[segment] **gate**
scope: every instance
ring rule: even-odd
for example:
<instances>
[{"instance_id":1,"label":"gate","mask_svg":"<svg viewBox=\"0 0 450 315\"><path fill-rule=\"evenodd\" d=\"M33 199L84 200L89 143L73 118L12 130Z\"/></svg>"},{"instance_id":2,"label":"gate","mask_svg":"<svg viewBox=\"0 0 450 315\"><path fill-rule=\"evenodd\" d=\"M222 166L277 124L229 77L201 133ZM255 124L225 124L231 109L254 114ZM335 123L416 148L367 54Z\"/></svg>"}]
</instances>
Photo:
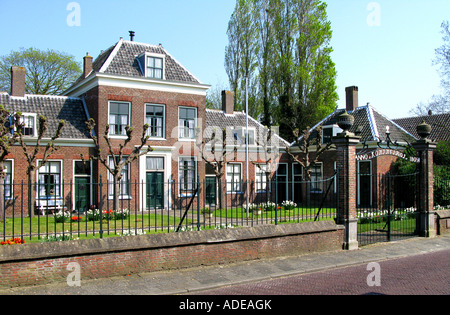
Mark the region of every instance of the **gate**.
<instances>
[{"instance_id":1,"label":"gate","mask_svg":"<svg viewBox=\"0 0 450 315\"><path fill-rule=\"evenodd\" d=\"M417 236L416 230L417 214L418 173L403 175L394 175L390 174L380 175L371 175L359 173L357 178L358 184L358 204L357 208L358 224L358 244L362 246L380 242L387 242ZM371 195L362 197L367 191L367 184L371 187Z\"/></svg>"}]
</instances>

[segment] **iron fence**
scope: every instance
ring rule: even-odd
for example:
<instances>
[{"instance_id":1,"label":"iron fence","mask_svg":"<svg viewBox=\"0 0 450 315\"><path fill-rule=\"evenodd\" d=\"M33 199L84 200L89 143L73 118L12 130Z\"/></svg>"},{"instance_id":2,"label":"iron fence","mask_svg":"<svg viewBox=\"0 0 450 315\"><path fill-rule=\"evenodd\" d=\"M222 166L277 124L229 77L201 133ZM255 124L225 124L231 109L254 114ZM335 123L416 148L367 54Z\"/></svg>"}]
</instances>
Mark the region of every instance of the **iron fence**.
<instances>
[{"instance_id":1,"label":"iron fence","mask_svg":"<svg viewBox=\"0 0 450 315\"><path fill-rule=\"evenodd\" d=\"M325 220L333 220L336 215L337 203L335 177L326 180L308 181L276 181L278 180L220 182L215 178L208 178L204 180L190 183L170 181L160 181L125 183L119 184L118 202L114 203L113 182L92 183L88 181L79 181L63 182L43 187L39 184L11 183L2 185L4 197L0 207L0 237L3 241L18 238L33 242L134 235L153 233L168 233L192 230L199 230L231 228L269 224L278 224Z\"/></svg>"},{"instance_id":2,"label":"iron fence","mask_svg":"<svg viewBox=\"0 0 450 315\"><path fill-rule=\"evenodd\" d=\"M374 175L358 174L357 179L357 199L358 235L358 243L362 246L375 243L391 241L416 236L416 225L418 213L417 214L418 173L403 175L381 174Z\"/></svg>"}]
</instances>

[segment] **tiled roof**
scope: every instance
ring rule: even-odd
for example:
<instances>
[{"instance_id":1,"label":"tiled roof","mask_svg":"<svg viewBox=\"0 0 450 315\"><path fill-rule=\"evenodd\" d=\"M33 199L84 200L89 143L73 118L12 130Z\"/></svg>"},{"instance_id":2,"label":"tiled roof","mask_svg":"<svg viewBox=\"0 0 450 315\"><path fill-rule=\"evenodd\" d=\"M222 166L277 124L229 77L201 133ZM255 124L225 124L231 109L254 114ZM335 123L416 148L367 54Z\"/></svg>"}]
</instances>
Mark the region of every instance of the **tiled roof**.
<instances>
[{"instance_id":1,"label":"tiled roof","mask_svg":"<svg viewBox=\"0 0 450 315\"><path fill-rule=\"evenodd\" d=\"M375 108L370 105L358 107L356 110L349 112L355 119L354 124L349 131L361 137L361 141L374 141L385 140L387 128L389 125L390 137L392 141L406 142L410 143L416 139L414 135L400 125L381 114ZM337 118L344 113L345 109L338 109L314 127L312 129L312 137L319 126L325 126L337 124Z\"/></svg>"},{"instance_id":2,"label":"tiled roof","mask_svg":"<svg viewBox=\"0 0 450 315\"><path fill-rule=\"evenodd\" d=\"M223 110L206 109L206 125L205 138L210 138L212 133L213 128L216 128L222 130L225 128L236 127L246 128L246 114L243 112L235 112L232 114L225 114ZM248 122L249 128L255 129L256 133L255 136L257 143L262 144L266 141L267 133L267 128L262 125L257 121L249 116L249 120ZM288 142L280 137L276 133L271 143L277 143L280 147L289 146ZM228 143L232 143L234 140L233 135L228 133L227 138Z\"/></svg>"},{"instance_id":3,"label":"tiled roof","mask_svg":"<svg viewBox=\"0 0 450 315\"><path fill-rule=\"evenodd\" d=\"M184 82L189 83L200 84L202 83L161 46L152 45L131 41L121 40L120 41L103 52L93 61L93 73L100 73L123 76L130 77L143 78L144 76L138 61L137 57L145 52L160 54L165 56L165 80L169 81ZM74 86L83 81L85 77L81 76L74 84Z\"/></svg>"},{"instance_id":4,"label":"tiled roof","mask_svg":"<svg viewBox=\"0 0 450 315\"><path fill-rule=\"evenodd\" d=\"M425 116L411 117L407 118L395 119L394 121L415 136L415 137L419 138L416 128L420 124L424 121L432 127L432 131L429 139L436 141L450 141L450 113L443 113L445 114L440 114Z\"/></svg>"},{"instance_id":5,"label":"tiled roof","mask_svg":"<svg viewBox=\"0 0 450 315\"><path fill-rule=\"evenodd\" d=\"M61 138L68 139L90 139L85 123L87 119L83 104L81 99L61 96L33 95L25 95L25 97L13 97L6 93L0 93L0 104L4 105L11 113L16 112L31 113L45 116L48 121L48 128L47 133L44 138L52 137L56 131L60 120L65 120L66 124L62 130Z\"/></svg>"}]
</instances>

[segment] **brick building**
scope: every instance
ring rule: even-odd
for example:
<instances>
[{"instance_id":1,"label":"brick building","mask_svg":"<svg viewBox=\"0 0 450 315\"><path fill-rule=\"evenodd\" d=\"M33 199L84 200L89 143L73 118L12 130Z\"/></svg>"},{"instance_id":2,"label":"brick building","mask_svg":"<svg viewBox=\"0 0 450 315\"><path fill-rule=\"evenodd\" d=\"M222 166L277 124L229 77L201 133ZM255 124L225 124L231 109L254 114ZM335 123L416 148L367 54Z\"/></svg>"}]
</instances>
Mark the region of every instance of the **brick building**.
<instances>
[{"instance_id":1,"label":"brick building","mask_svg":"<svg viewBox=\"0 0 450 315\"><path fill-rule=\"evenodd\" d=\"M324 119L311 129L312 138L316 136L318 131L322 132L322 143L331 142L332 137L342 132L338 125L338 119L345 111L354 117L354 123L349 131L360 137L360 143L356 146L357 172L356 179L357 195L357 206L362 207L377 207L382 193L381 182L384 175L392 171L392 164L399 159L410 159L406 151L409 145L416 141L419 137L406 129L398 123L386 117L369 104L360 107L358 97L358 86L346 87L346 108L337 110ZM337 163L337 151L332 149L322 155L320 162L314 167L313 176L318 179L324 179L332 177L335 172ZM336 193L336 185L333 192ZM323 186L317 189L322 190Z\"/></svg>"},{"instance_id":2,"label":"brick building","mask_svg":"<svg viewBox=\"0 0 450 315\"><path fill-rule=\"evenodd\" d=\"M247 177L243 140L245 136L245 114L225 107L223 111L206 110L206 93L210 86L202 83L160 45L151 45L122 39L103 52L95 59L88 54L83 59L83 73L62 96L25 95L25 69L13 68L11 95L2 92L0 101L12 113L20 111L24 114L24 120L30 129L25 138L30 147L35 146L39 114L48 117L49 128L43 143L52 136L60 119L67 121L62 135L56 143L60 150L49 158L48 163L36 171L36 206L60 205L70 210L83 210L103 202L103 209L112 207L113 192L112 185L113 177L103 165L94 159L97 152L94 142L90 137L85 122L92 118L96 124L94 132L99 141L100 150L113 162L108 144L104 137L107 124L110 129L106 135L110 142L112 153L117 154L127 138L125 127L130 126L134 129L132 141L123 148L123 156L128 156L139 143L145 123L149 125L147 145L153 150L123 168L120 186L120 207L131 209L149 209L185 206L199 183L211 184L211 173L207 174L206 165L199 150L202 137L210 137L209 131L217 127L229 129L232 147L238 147L239 155L227 169L224 175L224 181L230 181L227 187L232 195L237 196L244 192L242 183ZM249 117L251 161L249 165L248 179L253 182L257 176L264 181L259 164L275 165L275 159L253 157L255 152L261 151L265 127ZM13 147L12 152L5 164L7 175L6 182L17 185L22 179L26 185L26 175L23 168L25 156L18 145ZM203 206L209 193L208 203L215 203L218 187L215 182L211 191L202 190L200 202ZM12 212L11 204L27 199L26 189L18 199L17 193L7 187L10 200L7 214ZM273 136L279 146L289 145L278 136ZM45 193L44 184L52 189ZM100 186L100 182L109 184Z\"/></svg>"}]
</instances>

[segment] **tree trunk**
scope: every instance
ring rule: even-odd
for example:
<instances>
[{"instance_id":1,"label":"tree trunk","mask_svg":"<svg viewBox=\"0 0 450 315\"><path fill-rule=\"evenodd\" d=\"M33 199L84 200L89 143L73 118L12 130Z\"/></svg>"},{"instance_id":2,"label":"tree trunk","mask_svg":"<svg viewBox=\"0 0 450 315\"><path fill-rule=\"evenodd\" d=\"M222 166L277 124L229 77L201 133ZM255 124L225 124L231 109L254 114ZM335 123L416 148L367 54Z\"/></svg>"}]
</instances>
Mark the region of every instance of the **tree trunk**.
<instances>
[{"instance_id":1,"label":"tree trunk","mask_svg":"<svg viewBox=\"0 0 450 315\"><path fill-rule=\"evenodd\" d=\"M121 173L118 173L120 174L114 176L113 191L113 209L115 212L119 210L120 194L120 178Z\"/></svg>"}]
</instances>

